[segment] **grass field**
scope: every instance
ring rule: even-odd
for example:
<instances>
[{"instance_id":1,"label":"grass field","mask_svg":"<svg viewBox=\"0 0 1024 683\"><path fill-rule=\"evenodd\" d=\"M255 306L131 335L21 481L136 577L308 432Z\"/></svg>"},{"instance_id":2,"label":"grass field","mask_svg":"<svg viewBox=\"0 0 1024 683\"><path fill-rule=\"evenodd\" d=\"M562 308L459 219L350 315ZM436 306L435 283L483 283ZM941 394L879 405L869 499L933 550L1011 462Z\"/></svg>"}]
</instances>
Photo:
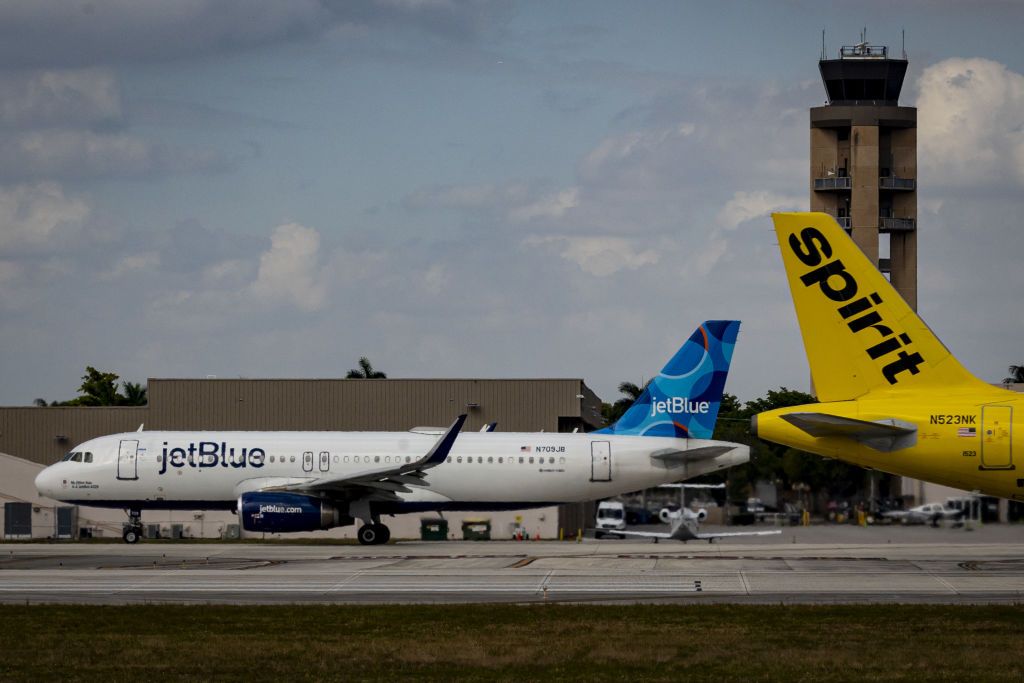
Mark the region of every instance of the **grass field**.
<instances>
[{"instance_id":1,"label":"grass field","mask_svg":"<svg viewBox=\"0 0 1024 683\"><path fill-rule=\"evenodd\" d=\"M494 679L511 681L555 679L579 680L794 681L1019 681L1024 679L1024 607L903 606L472 606L0 606L0 681L37 680L151 681L156 680L381 680Z\"/></svg>"}]
</instances>

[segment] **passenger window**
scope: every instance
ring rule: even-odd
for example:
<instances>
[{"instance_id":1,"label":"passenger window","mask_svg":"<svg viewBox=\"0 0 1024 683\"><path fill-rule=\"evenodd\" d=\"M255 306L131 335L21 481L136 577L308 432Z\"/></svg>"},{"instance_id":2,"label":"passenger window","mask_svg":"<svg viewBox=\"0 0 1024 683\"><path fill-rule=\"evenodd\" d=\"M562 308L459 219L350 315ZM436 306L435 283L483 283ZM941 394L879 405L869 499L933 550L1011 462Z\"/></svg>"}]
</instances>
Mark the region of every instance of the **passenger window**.
<instances>
[{"instance_id":1,"label":"passenger window","mask_svg":"<svg viewBox=\"0 0 1024 683\"><path fill-rule=\"evenodd\" d=\"M529 464L533 464L534 462L534 457L530 456L532 457L529 457Z\"/></svg>"},{"instance_id":2,"label":"passenger window","mask_svg":"<svg viewBox=\"0 0 1024 683\"><path fill-rule=\"evenodd\" d=\"M405 461L406 463L410 463L411 459L410 456L405 456ZM450 459L449 460L450 462Z\"/></svg>"},{"instance_id":3,"label":"passenger window","mask_svg":"<svg viewBox=\"0 0 1024 683\"><path fill-rule=\"evenodd\" d=\"M389 456L385 456L385 461L386 463L390 463L391 459L391 457Z\"/></svg>"},{"instance_id":4,"label":"passenger window","mask_svg":"<svg viewBox=\"0 0 1024 683\"><path fill-rule=\"evenodd\" d=\"M493 457L488 457L488 464L492 464L493 462Z\"/></svg>"},{"instance_id":5,"label":"passenger window","mask_svg":"<svg viewBox=\"0 0 1024 683\"><path fill-rule=\"evenodd\" d=\"M523 464L524 463L524 459L521 455L519 458L519 464Z\"/></svg>"},{"instance_id":6,"label":"passenger window","mask_svg":"<svg viewBox=\"0 0 1024 683\"><path fill-rule=\"evenodd\" d=\"M559 464L560 464L564 465L566 461L565 458L566 457L560 457L559 460Z\"/></svg>"},{"instance_id":7,"label":"passenger window","mask_svg":"<svg viewBox=\"0 0 1024 683\"><path fill-rule=\"evenodd\" d=\"M380 461L380 456L375 456L374 458L374 462L377 463L381 462Z\"/></svg>"},{"instance_id":8,"label":"passenger window","mask_svg":"<svg viewBox=\"0 0 1024 683\"><path fill-rule=\"evenodd\" d=\"M290 457L290 462L294 463L296 459L297 458L293 455L291 456Z\"/></svg>"},{"instance_id":9,"label":"passenger window","mask_svg":"<svg viewBox=\"0 0 1024 683\"><path fill-rule=\"evenodd\" d=\"M462 462L462 457L460 456L458 456L456 460L458 464Z\"/></svg>"},{"instance_id":10,"label":"passenger window","mask_svg":"<svg viewBox=\"0 0 1024 683\"><path fill-rule=\"evenodd\" d=\"M549 464L554 464L555 460L554 457L549 457Z\"/></svg>"},{"instance_id":11,"label":"passenger window","mask_svg":"<svg viewBox=\"0 0 1024 683\"><path fill-rule=\"evenodd\" d=\"M448 456L446 460L448 463L452 462L452 460L451 456Z\"/></svg>"},{"instance_id":12,"label":"passenger window","mask_svg":"<svg viewBox=\"0 0 1024 683\"><path fill-rule=\"evenodd\" d=\"M348 455L344 456L344 462L347 463L351 460L350 459Z\"/></svg>"},{"instance_id":13,"label":"passenger window","mask_svg":"<svg viewBox=\"0 0 1024 683\"><path fill-rule=\"evenodd\" d=\"M275 457L274 455L270 455L269 458L270 463L274 463L275 461Z\"/></svg>"},{"instance_id":14,"label":"passenger window","mask_svg":"<svg viewBox=\"0 0 1024 683\"><path fill-rule=\"evenodd\" d=\"M340 457L336 455L334 457L334 461L335 463L339 463L340 461Z\"/></svg>"},{"instance_id":15,"label":"passenger window","mask_svg":"<svg viewBox=\"0 0 1024 683\"><path fill-rule=\"evenodd\" d=\"M503 457L499 457L498 460L498 464L503 464Z\"/></svg>"}]
</instances>

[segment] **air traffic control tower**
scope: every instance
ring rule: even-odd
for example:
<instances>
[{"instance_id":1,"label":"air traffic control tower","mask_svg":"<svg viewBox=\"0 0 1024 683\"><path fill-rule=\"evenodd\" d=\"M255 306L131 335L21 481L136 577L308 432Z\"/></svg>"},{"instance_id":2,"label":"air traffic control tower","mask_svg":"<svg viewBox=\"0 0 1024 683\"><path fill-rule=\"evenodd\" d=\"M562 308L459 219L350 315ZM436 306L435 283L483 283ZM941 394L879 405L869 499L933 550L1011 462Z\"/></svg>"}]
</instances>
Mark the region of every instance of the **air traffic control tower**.
<instances>
[{"instance_id":1,"label":"air traffic control tower","mask_svg":"<svg viewBox=\"0 0 1024 683\"><path fill-rule=\"evenodd\" d=\"M858 245L878 266L913 309L917 309L917 205L916 182L917 175L916 108L899 106L898 101L908 64L905 53L898 59L892 58L886 47L868 45L866 41L853 46L842 46L837 59L827 59L823 45L819 68L826 91L827 104L810 109L810 210L830 213L847 230Z\"/></svg>"}]
</instances>

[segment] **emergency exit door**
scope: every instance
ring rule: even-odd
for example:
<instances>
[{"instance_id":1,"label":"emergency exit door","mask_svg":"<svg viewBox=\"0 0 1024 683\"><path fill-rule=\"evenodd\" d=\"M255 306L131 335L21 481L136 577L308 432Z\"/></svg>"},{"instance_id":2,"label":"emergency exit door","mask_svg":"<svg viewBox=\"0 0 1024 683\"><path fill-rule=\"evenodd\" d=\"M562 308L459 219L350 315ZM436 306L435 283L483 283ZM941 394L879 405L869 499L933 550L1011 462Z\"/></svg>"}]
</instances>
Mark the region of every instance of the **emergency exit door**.
<instances>
[{"instance_id":1,"label":"emergency exit door","mask_svg":"<svg viewBox=\"0 0 1024 683\"><path fill-rule=\"evenodd\" d=\"M330 458L330 452L319 452L319 468L321 472L326 472L329 470Z\"/></svg>"},{"instance_id":2,"label":"emergency exit door","mask_svg":"<svg viewBox=\"0 0 1024 683\"><path fill-rule=\"evenodd\" d=\"M303 452L303 470L306 472L311 472L313 468L313 452Z\"/></svg>"},{"instance_id":3,"label":"emergency exit door","mask_svg":"<svg viewBox=\"0 0 1024 683\"><path fill-rule=\"evenodd\" d=\"M138 440L120 440L117 464L117 479L124 480L138 480L138 475L137 464Z\"/></svg>"},{"instance_id":4,"label":"emergency exit door","mask_svg":"<svg viewBox=\"0 0 1024 683\"><path fill-rule=\"evenodd\" d=\"M611 481L611 463L610 442L606 441L594 441L592 444L592 472L591 481Z\"/></svg>"},{"instance_id":5,"label":"emergency exit door","mask_svg":"<svg viewBox=\"0 0 1024 683\"><path fill-rule=\"evenodd\" d=\"M982 426L981 469L1014 469L1012 461L1012 406L983 406L982 411Z\"/></svg>"}]
</instances>

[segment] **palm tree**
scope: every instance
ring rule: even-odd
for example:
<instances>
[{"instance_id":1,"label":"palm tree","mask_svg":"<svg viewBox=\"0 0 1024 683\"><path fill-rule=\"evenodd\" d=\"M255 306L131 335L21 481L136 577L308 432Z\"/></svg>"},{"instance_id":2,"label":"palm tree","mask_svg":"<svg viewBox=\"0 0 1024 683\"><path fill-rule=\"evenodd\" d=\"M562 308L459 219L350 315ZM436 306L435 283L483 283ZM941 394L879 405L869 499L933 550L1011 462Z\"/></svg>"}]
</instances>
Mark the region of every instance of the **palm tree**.
<instances>
[{"instance_id":1,"label":"palm tree","mask_svg":"<svg viewBox=\"0 0 1024 683\"><path fill-rule=\"evenodd\" d=\"M1001 381L1005 384L1009 384L1024 383L1024 364L1018 365L1010 365L1008 369L1010 375Z\"/></svg>"},{"instance_id":2,"label":"palm tree","mask_svg":"<svg viewBox=\"0 0 1024 683\"><path fill-rule=\"evenodd\" d=\"M123 384L124 394L121 405L132 406L144 406L148 404L147 392L147 388L139 383L134 383L126 381Z\"/></svg>"},{"instance_id":3,"label":"palm tree","mask_svg":"<svg viewBox=\"0 0 1024 683\"><path fill-rule=\"evenodd\" d=\"M384 372L375 370L367 357L361 357L358 362L359 369L352 369L348 371L346 378L351 379L383 379L387 377Z\"/></svg>"}]
</instances>

